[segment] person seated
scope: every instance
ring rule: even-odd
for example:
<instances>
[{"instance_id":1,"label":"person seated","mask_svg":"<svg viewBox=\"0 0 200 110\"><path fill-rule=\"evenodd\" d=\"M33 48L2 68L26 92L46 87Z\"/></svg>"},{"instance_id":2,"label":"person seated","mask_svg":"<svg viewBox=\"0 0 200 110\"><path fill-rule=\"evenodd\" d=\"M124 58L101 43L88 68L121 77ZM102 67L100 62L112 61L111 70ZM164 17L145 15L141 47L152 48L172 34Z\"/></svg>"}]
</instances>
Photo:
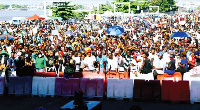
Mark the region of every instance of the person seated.
<instances>
[{"instance_id":1,"label":"person seated","mask_svg":"<svg viewBox=\"0 0 200 110\"><path fill-rule=\"evenodd\" d=\"M189 57L188 62L189 66L189 70L194 68L196 65L196 60L194 56L194 55L193 51Z\"/></svg>"},{"instance_id":2,"label":"person seated","mask_svg":"<svg viewBox=\"0 0 200 110\"><path fill-rule=\"evenodd\" d=\"M188 71L188 60L186 56L186 52L182 52L180 56L181 60L181 62L177 64L180 66L178 67L177 72L181 72L182 73L182 77L184 73Z\"/></svg>"},{"instance_id":3,"label":"person seated","mask_svg":"<svg viewBox=\"0 0 200 110\"><path fill-rule=\"evenodd\" d=\"M169 75L173 75L175 72L176 67L175 66L175 62L174 55L170 55L170 62L168 63L168 67L165 67L168 69L164 70L164 74L165 73Z\"/></svg>"},{"instance_id":4,"label":"person seated","mask_svg":"<svg viewBox=\"0 0 200 110\"><path fill-rule=\"evenodd\" d=\"M165 66L166 65L164 60L163 57L162 53L160 53L159 55L158 53L158 58L155 59L157 59L156 62L158 63L154 64L154 69L156 70L153 71L154 79L157 79L157 75L159 74L163 74L165 72L163 70Z\"/></svg>"},{"instance_id":5,"label":"person seated","mask_svg":"<svg viewBox=\"0 0 200 110\"><path fill-rule=\"evenodd\" d=\"M139 72L143 74L147 74L151 72L152 72L152 65L150 59L148 59L149 54L146 52L145 53L143 57L144 57L143 63Z\"/></svg>"}]
</instances>

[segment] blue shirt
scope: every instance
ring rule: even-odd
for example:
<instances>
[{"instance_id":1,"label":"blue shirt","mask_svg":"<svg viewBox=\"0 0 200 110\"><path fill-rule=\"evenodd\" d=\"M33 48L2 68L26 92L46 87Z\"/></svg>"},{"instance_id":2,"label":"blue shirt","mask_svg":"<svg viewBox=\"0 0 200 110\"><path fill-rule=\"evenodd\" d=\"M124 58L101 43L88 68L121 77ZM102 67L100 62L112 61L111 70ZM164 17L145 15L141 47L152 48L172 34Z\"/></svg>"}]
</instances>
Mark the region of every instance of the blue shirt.
<instances>
[{"instance_id":1,"label":"blue shirt","mask_svg":"<svg viewBox=\"0 0 200 110\"><path fill-rule=\"evenodd\" d=\"M186 59L182 59L181 61L181 65L185 64L185 67L183 68L188 68L188 64L187 57Z\"/></svg>"},{"instance_id":2,"label":"blue shirt","mask_svg":"<svg viewBox=\"0 0 200 110\"><path fill-rule=\"evenodd\" d=\"M16 70L16 66L15 63L14 59L11 57L8 59L9 67L14 66L15 66L15 67L11 68L12 71L12 69Z\"/></svg>"},{"instance_id":3,"label":"blue shirt","mask_svg":"<svg viewBox=\"0 0 200 110\"><path fill-rule=\"evenodd\" d=\"M101 58L97 56L97 61L99 61L100 67L100 68L104 68L103 62L106 61L107 61L107 57L106 57L102 55L102 58Z\"/></svg>"}]
</instances>

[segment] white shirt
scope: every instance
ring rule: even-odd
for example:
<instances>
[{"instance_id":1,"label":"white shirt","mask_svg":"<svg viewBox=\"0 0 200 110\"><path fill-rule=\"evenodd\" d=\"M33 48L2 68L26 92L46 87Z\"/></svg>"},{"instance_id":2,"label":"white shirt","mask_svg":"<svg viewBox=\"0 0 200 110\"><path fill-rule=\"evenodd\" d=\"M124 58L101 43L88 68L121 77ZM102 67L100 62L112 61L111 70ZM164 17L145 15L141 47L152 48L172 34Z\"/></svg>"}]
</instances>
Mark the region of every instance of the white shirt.
<instances>
[{"instance_id":1,"label":"white shirt","mask_svg":"<svg viewBox=\"0 0 200 110\"><path fill-rule=\"evenodd\" d=\"M138 55L140 56L137 56L137 60L141 60L142 61L138 62L138 66L141 67L143 63L143 59L142 55Z\"/></svg>"},{"instance_id":2,"label":"white shirt","mask_svg":"<svg viewBox=\"0 0 200 110\"><path fill-rule=\"evenodd\" d=\"M124 67L123 66L119 66L118 64L118 70L120 71L124 71ZM120 55L118 62L119 65L123 59L124 60L125 59L121 56Z\"/></svg>"},{"instance_id":3,"label":"white shirt","mask_svg":"<svg viewBox=\"0 0 200 110\"><path fill-rule=\"evenodd\" d=\"M74 59L76 63L80 63L80 57L73 57L73 61ZM76 65L76 71L79 71L80 67L80 65Z\"/></svg>"},{"instance_id":4,"label":"white shirt","mask_svg":"<svg viewBox=\"0 0 200 110\"><path fill-rule=\"evenodd\" d=\"M158 74L163 74L165 72L163 71L164 70L166 63L165 63L164 59L159 60L161 59L158 60L160 61L156 62L159 64L154 67L157 68L162 68L164 69L163 70L157 70L156 70Z\"/></svg>"},{"instance_id":5,"label":"white shirt","mask_svg":"<svg viewBox=\"0 0 200 110\"><path fill-rule=\"evenodd\" d=\"M130 71L133 72L135 70L137 70L137 63L135 59L133 59L131 63L135 64L133 65L135 66L130 65Z\"/></svg>"},{"instance_id":6,"label":"white shirt","mask_svg":"<svg viewBox=\"0 0 200 110\"><path fill-rule=\"evenodd\" d=\"M89 70L94 70L95 69L94 66L93 62L96 61L96 58L92 56L90 57L85 57L84 62L85 65L89 65L84 69Z\"/></svg>"},{"instance_id":7,"label":"white shirt","mask_svg":"<svg viewBox=\"0 0 200 110\"><path fill-rule=\"evenodd\" d=\"M118 66L118 61L116 57L115 57L112 59L107 58L108 66L109 69L111 66L111 70L116 70Z\"/></svg>"},{"instance_id":8,"label":"white shirt","mask_svg":"<svg viewBox=\"0 0 200 110\"><path fill-rule=\"evenodd\" d=\"M167 52L163 54L163 58L165 62L165 63L169 63L170 61L170 54L168 54Z\"/></svg>"}]
</instances>

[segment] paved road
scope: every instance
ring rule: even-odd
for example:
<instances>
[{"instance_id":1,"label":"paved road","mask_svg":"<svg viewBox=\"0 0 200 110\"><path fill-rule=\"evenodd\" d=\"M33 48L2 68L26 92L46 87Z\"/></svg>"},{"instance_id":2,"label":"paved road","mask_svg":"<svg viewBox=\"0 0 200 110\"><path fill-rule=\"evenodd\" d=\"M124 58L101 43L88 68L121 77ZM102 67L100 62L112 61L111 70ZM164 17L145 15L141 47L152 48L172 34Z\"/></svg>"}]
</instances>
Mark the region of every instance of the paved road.
<instances>
[{"instance_id":1,"label":"paved road","mask_svg":"<svg viewBox=\"0 0 200 110\"><path fill-rule=\"evenodd\" d=\"M57 110L71 100L72 99L62 98L42 98L36 97L38 98L28 97L30 98L24 97L16 97L0 96L0 110L35 110L35 108L39 107L43 107L47 109L48 110ZM143 110L200 110L200 104L191 105L189 104L178 104L164 103L158 102L160 103L151 102L147 102L123 101L118 101L110 100L112 101L103 100L102 103L102 109L105 110L129 110L131 106L135 105L139 105L142 109Z\"/></svg>"}]
</instances>

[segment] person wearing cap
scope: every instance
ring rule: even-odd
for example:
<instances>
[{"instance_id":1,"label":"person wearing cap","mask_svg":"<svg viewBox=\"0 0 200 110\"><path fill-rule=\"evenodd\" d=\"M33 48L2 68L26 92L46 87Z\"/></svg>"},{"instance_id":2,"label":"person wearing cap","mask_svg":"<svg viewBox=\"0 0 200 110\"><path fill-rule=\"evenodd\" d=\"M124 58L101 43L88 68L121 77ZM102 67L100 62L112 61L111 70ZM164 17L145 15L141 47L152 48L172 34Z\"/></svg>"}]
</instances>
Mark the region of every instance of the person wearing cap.
<instances>
[{"instance_id":1,"label":"person wearing cap","mask_svg":"<svg viewBox=\"0 0 200 110\"><path fill-rule=\"evenodd\" d=\"M153 76L154 74L154 79L157 79L157 75L159 74L163 74L165 72L163 70L165 66L166 65L164 60L163 57L162 53L159 53L158 55L158 59L156 61L157 64L152 65L154 66Z\"/></svg>"},{"instance_id":2,"label":"person wearing cap","mask_svg":"<svg viewBox=\"0 0 200 110\"><path fill-rule=\"evenodd\" d=\"M84 60L84 67L83 68L88 71L94 71L95 69L94 65L96 61L96 58L91 55L91 52L93 51L89 50L87 51L87 55Z\"/></svg>"},{"instance_id":3,"label":"person wearing cap","mask_svg":"<svg viewBox=\"0 0 200 110\"><path fill-rule=\"evenodd\" d=\"M166 70L165 68L164 73L171 75L175 73L175 68L176 70L175 63L174 55L171 54L170 57L170 62L168 63L168 67L166 67Z\"/></svg>"}]
</instances>

